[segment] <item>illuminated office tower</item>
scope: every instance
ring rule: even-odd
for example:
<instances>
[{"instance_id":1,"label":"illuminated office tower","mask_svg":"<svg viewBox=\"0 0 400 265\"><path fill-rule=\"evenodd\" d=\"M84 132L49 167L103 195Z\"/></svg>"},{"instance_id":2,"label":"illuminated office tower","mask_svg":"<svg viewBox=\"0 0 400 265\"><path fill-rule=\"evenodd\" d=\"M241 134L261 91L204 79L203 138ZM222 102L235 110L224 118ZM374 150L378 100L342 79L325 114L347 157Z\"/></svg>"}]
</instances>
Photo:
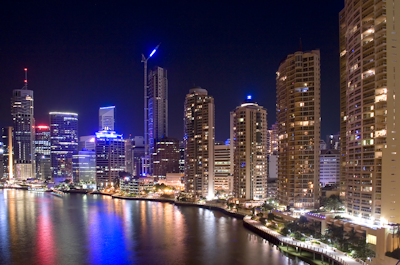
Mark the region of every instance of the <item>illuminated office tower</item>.
<instances>
[{"instance_id":1,"label":"illuminated office tower","mask_svg":"<svg viewBox=\"0 0 400 265\"><path fill-rule=\"evenodd\" d=\"M115 106L109 106L107 107L100 107L99 112L99 131L106 130L116 130L114 129L115 119Z\"/></svg>"},{"instance_id":2,"label":"illuminated office tower","mask_svg":"<svg viewBox=\"0 0 400 265\"><path fill-rule=\"evenodd\" d=\"M73 181L73 173L72 156L77 153L78 149L78 114L74 113L60 112L50 112L50 130L51 152L51 162L52 178L56 184L61 182L67 179Z\"/></svg>"},{"instance_id":3,"label":"illuminated office tower","mask_svg":"<svg viewBox=\"0 0 400 265\"><path fill-rule=\"evenodd\" d=\"M2 128L2 136L1 140L3 145L2 146L3 160L3 164L1 165L3 169L3 175L0 175L0 178L4 177L9 180L13 180L14 178L14 174L13 176L14 171L13 154L14 154L13 147L13 127L4 127L6 128Z\"/></svg>"},{"instance_id":4,"label":"illuminated office tower","mask_svg":"<svg viewBox=\"0 0 400 265\"><path fill-rule=\"evenodd\" d=\"M94 151L95 149L96 141L95 143L96 138L95 135L89 135L87 136L80 136L79 139L78 150L85 150Z\"/></svg>"},{"instance_id":5,"label":"illuminated office tower","mask_svg":"<svg viewBox=\"0 0 400 265\"><path fill-rule=\"evenodd\" d=\"M148 137L147 141L148 145L149 163L149 168L148 172L150 175L153 174L153 156L155 152L156 140L168 136L168 87L167 70L157 66L151 70L148 75L148 127L147 125L148 131L146 135Z\"/></svg>"},{"instance_id":6,"label":"illuminated office tower","mask_svg":"<svg viewBox=\"0 0 400 265\"><path fill-rule=\"evenodd\" d=\"M50 157L51 153L50 132L50 126L35 126L35 156L36 178L43 180L51 179L51 159Z\"/></svg>"},{"instance_id":7,"label":"illuminated office tower","mask_svg":"<svg viewBox=\"0 0 400 265\"><path fill-rule=\"evenodd\" d=\"M25 84L23 88L13 90L13 94L11 102L11 112L13 121L14 133L14 137L13 141L14 151L15 178L19 180L25 180L30 178L34 178L34 128L34 111L33 90L28 90L27 75L27 70L25 67Z\"/></svg>"},{"instance_id":8,"label":"illuminated office tower","mask_svg":"<svg viewBox=\"0 0 400 265\"><path fill-rule=\"evenodd\" d=\"M267 153L270 154L274 152L274 151L278 151L278 128L276 123L272 125L270 130L267 131Z\"/></svg>"},{"instance_id":9,"label":"illuminated office tower","mask_svg":"<svg viewBox=\"0 0 400 265\"><path fill-rule=\"evenodd\" d=\"M159 179L165 179L167 173L179 173L179 160L180 156L179 141L178 139L165 137L165 138L155 140L155 145L153 159L153 176Z\"/></svg>"},{"instance_id":10,"label":"illuminated office tower","mask_svg":"<svg viewBox=\"0 0 400 265\"><path fill-rule=\"evenodd\" d=\"M73 155L73 179L74 183L82 181L85 182L92 182L94 183L96 179L96 154L94 150L88 150L85 149L78 151L78 153Z\"/></svg>"},{"instance_id":11,"label":"illuminated office tower","mask_svg":"<svg viewBox=\"0 0 400 265\"><path fill-rule=\"evenodd\" d=\"M231 193L229 185L230 176L232 175L231 170L231 156L230 158L231 152L229 142L225 143L226 142L217 142L214 147L214 170L215 174L214 179L214 186L215 190L225 191L227 194Z\"/></svg>"},{"instance_id":12,"label":"illuminated office tower","mask_svg":"<svg viewBox=\"0 0 400 265\"><path fill-rule=\"evenodd\" d=\"M399 74L395 75L400 69L400 37L397 33L400 28L400 3L396 0L377 1L369 0L361 1L345 0L345 6L339 15L340 66L341 112L341 164L342 168L340 177L341 187L341 195L346 197L347 212L351 215L368 220L373 223L400 223L400 169L397 164L400 160L400 149L399 125L395 119L399 103L396 104L396 86L399 87Z\"/></svg>"},{"instance_id":13,"label":"illuminated office tower","mask_svg":"<svg viewBox=\"0 0 400 265\"><path fill-rule=\"evenodd\" d=\"M197 87L190 90L185 99L184 110L184 124L185 170L185 176L186 192L190 193L197 197L203 197L214 198L214 154L215 132L215 121L214 100L213 96L209 96L207 90Z\"/></svg>"},{"instance_id":14,"label":"illuminated office tower","mask_svg":"<svg viewBox=\"0 0 400 265\"><path fill-rule=\"evenodd\" d=\"M119 173L125 170L125 142L122 135L118 134L114 131L100 131L96 133L96 147L95 151L96 155L96 186L99 188L104 188L112 186L119 182Z\"/></svg>"},{"instance_id":15,"label":"illuminated office tower","mask_svg":"<svg viewBox=\"0 0 400 265\"><path fill-rule=\"evenodd\" d=\"M267 110L253 101L249 95L246 102L237 107L231 113L231 134L230 138L233 151L233 197L243 200L261 200L266 198L267 192Z\"/></svg>"},{"instance_id":16,"label":"illuminated office tower","mask_svg":"<svg viewBox=\"0 0 400 265\"><path fill-rule=\"evenodd\" d=\"M298 51L293 54L289 54L281 63L277 72L276 82L277 90L277 116L279 148L278 155L278 200L281 205L295 210L308 209L312 209L319 206L319 153L320 149L319 145L320 139L320 50L314 50L309 52Z\"/></svg>"}]
</instances>

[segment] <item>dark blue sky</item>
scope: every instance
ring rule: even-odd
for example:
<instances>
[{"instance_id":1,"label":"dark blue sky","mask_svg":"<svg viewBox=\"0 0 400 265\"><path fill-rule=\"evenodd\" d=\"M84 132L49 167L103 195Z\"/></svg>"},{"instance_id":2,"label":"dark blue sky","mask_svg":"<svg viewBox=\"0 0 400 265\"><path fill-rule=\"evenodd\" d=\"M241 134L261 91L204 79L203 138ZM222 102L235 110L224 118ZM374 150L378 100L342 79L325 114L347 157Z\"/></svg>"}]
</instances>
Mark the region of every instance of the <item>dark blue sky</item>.
<instances>
[{"instance_id":1,"label":"dark blue sky","mask_svg":"<svg viewBox=\"0 0 400 265\"><path fill-rule=\"evenodd\" d=\"M215 97L216 115L216 140L223 140L229 137L229 113L249 94L268 110L268 124L275 122L275 73L282 59L299 48L299 38L303 39L303 50L321 49L321 96L322 128L321 137L339 131L339 82L338 13L343 7L343 1L253 1L236 4L231 1L129 1L16 1L0 2L0 106L0 126L11 125L10 102L12 90L23 86L23 67L29 68L29 88L34 90L36 124L48 124L48 111L70 111L79 113L80 135L92 134L98 127L98 110L100 106L115 105L117 112L117 131L127 135L143 135L143 66L141 62L141 53L149 54L154 46L162 42L155 56L149 60L149 67L157 65L167 68L169 77L169 135L175 137L183 137L183 104L185 95L193 85L204 87Z\"/></svg>"}]
</instances>

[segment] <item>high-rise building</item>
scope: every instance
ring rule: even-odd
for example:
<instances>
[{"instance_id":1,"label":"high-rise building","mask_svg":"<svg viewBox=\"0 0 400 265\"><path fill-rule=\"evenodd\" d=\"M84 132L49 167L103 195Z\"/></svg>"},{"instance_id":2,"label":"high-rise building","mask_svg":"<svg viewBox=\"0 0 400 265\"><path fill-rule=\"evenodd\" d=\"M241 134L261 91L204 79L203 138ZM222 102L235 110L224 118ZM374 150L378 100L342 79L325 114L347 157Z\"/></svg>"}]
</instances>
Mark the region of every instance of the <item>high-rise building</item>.
<instances>
[{"instance_id":1,"label":"high-rise building","mask_svg":"<svg viewBox=\"0 0 400 265\"><path fill-rule=\"evenodd\" d=\"M118 183L119 173L125 171L125 142L122 135L118 134L114 131L100 131L96 133L96 186L99 188L104 188L108 186L112 186Z\"/></svg>"},{"instance_id":2,"label":"high-rise building","mask_svg":"<svg viewBox=\"0 0 400 265\"><path fill-rule=\"evenodd\" d=\"M153 155L155 152L156 140L168 136L168 87L167 70L157 66L151 70L148 75L148 123L147 127L148 131L146 135L148 137L147 139L149 159L149 169L146 173L153 174Z\"/></svg>"},{"instance_id":3,"label":"high-rise building","mask_svg":"<svg viewBox=\"0 0 400 265\"><path fill-rule=\"evenodd\" d=\"M231 168L231 160L230 156L231 154L229 142L227 146L224 142L217 142L214 147L214 170L215 174L214 179L214 186L215 190L224 191L229 194L230 193L229 188L229 176L232 175Z\"/></svg>"},{"instance_id":4,"label":"high-rise building","mask_svg":"<svg viewBox=\"0 0 400 265\"><path fill-rule=\"evenodd\" d=\"M51 160L50 156L51 154L50 131L50 126L35 126L35 139L34 143L35 149L35 156L36 178L43 180L51 179L52 174L51 171Z\"/></svg>"},{"instance_id":5,"label":"high-rise building","mask_svg":"<svg viewBox=\"0 0 400 265\"><path fill-rule=\"evenodd\" d=\"M106 130L115 130L114 126L115 124L115 106L109 106L107 107L100 107L99 110L99 131Z\"/></svg>"},{"instance_id":6,"label":"high-rise building","mask_svg":"<svg viewBox=\"0 0 400 265\"><path fill-rule=\"evenodd\" d=\"M309 52L298 51L293 54L289 54L280 64L277 74L276 80L277 90L277 117L279 142L278 173L278 200L281 205L297 210L314 208L318 206L319 192L319 168L320 114L320 50L314 50Z\"/></svg>"},{"instance_id":7,"label":"high-rise building","mask_svg":"<svg viewBox=\"0 0 400 265\"><path fill-rule=\"evenodd\" d=\"M186 192L190 193L197 197L206 197L210 198L214 197L214 154L215 132L215 121L214 98L208 95L207 90L197 87L190 90L185 99L184 110L184 124L185 168L185 176Z\"/></svg>"},{"instance_id":8,"label":"high-rise building","mask_svg":"<svg viewBox=\"0 0 400 265\"><path fill-rule=\"evenodd\" d=\"M340 134L338 133L336 134L331 134L326 136L326 149L329 149L340 150Z\"/></svg>"},{"instance_id":9,"label":"high-rise building","mask_svg":"<svg viewBox=\"0 0 400 265\"><path fill-rule=\"evenodd\" d=\"M164 137L164 138L155 140L155 146L153 156L153 176L159 179L165 179L167 173L179 173L179 161L180 157L179 140L175 138Z\"/></svg>"},{"instance_id":10,"label":"high-rise building","mask_svg":"<svg viewBox=\"0 0 400 265\"><path fill-rule=\"evenodd\" d=\"M4 177L9 180L13 180L14 178L14 172L13 153L14 155L13 146L13 127L6 127L2 128L2 136L1 140L3 144L2 149L2 155L3 157L1 166L3 169L3 175L0 175L0 178Z\"/></svg>"},{"instance_id":11,"label":"high-rise building","mask_svg":"<svg viewBox=\"0 0 400 265\"><path fill-rule=\"evenodd\" d=\"M79 139L78 150L83 150L83 149L91 151L94 151L95 149L95 145L96 145L95 141L96 139L95 135L90 135L86 136L80 136Z\"/></svg>"},{"instance_id":12,"label":"high-rise building","mask_svg":"<svg viewBox=\"0 0 400 265\"><path fill-rule=\"evenodd\" d=\"M270 154L275 151L278 151L278 128L276 123L272 125L270 130L267 131L267 153Z\"/></svg>"},{"instance_id":13,"label":"high-rise building","mask_svg":"<svg viewBox=\"0 0 400 265\"><path fill-rule=\"evenodd\" d=\"M251 96L248 96L246 102L237 107L231 114L231 132L230 141L233 152L233 177L234 181L233 196L242 200L261 200L266 198L267 192L267 110L251 100Z\"/></svg>"},{"instance_id":14,"label":"high-rise building","mask_svg":"<svg viewBox=\"0 0 400 265\"><path fill-rule=\"evenodd\" d=\"M397 73L397 84L395 72L400 70L400 53L397 32L400 28L400 6L397 0L376 1L370 0L363 1L345 0L345 6L339 15L340 66L341 122L340 132L341 142L341 164L342 168L340 177L341 187L341 195L346 197L347 211L350 215L363 218L374 223L400 223L400 182L398 178L400 174L400 168L396 165L400 160L400 139L397 132L399 125L396 121L397 106L396 101L396 87L399 83Z\"/></svg>"},{"instance_id":15,"label":"high-rise building","mask_svg":"<svg viewBox=\"0 0 400 265\"><path fill-rule=\"evenodd\" d=\"M13 90L13 95L11 101L11 111L14 129L14 136L13 140L14 152L15 176L17 180L25 180L30 178L34 178L34 129L34 113L33 90L28 90L27 75L27 70L25 67L25 84L23 88Z\"/></svg>"},{"instance_id":16,"label":"high-rise building","mask_svg":"<svg viewBox=\"0 0 400 265\"><path fill-rule=\"evenodd\" d=\"M179 143L180 153L180 158L179 163L180 173L184 174L185 170L185 154L184 141L180 141Z\"/></svg>"},{"instance_id":17,"label":"high-rise building","mask_svg":"<svg viewBox=\"0 0 400 265\"><path fill-rule=\"evenodd\" d=\"M78 153L73 155L73 179L74 183L82 181L85 182L92 182L94 183L96 179L96 154L94 150L87 150L83 149L83 150L78 151Z\"/></svg>"},{"instance_id":18,"label":"high-rise building","mask_svg":"<svg viewBox=\"0 0 400 265\"><path fill-rule=\"evenodd\" d=\"M72 156L77 153L78 149L78 114L65 112L50 112L50 130L51 152L51 162L52 178L56 184L57 184L67 179L73 181L73 175Z\"/></svg>"},{"instance_id":19,"label":"high-rise building","mask_svg":"<svg viewBox=\"0 0 400 265\"><path fill-rule=\"evenodd\" d=\"M340 153L338 150L332 149L329 149L325 150L321 150L320 159L320 183L321 187L325 187L327 185L333 185L337 186L339 184L340 166Z\"/></svg>"}]
</instances>

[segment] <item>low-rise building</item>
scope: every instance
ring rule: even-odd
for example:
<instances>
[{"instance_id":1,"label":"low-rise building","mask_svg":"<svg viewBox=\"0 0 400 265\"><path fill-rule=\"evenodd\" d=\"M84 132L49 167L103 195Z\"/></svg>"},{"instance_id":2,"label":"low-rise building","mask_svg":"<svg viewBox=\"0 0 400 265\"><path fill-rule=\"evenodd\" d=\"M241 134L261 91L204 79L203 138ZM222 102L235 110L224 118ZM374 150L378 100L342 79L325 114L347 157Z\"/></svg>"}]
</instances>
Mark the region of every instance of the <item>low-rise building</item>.
<instances>
[{"instance_id":1,"label":"low-rise building","mask_svg":"<svg viewBox=\"0 0 400 265\"><path fill-rule=\"evenodd\" d=\"M136 196L143 195L144 192L153 188L154 186L154 178L152 177L136 176L131 177L129 176L125 176L127 177L120 178L120 190Z\"/></svg>"}]
</instances>

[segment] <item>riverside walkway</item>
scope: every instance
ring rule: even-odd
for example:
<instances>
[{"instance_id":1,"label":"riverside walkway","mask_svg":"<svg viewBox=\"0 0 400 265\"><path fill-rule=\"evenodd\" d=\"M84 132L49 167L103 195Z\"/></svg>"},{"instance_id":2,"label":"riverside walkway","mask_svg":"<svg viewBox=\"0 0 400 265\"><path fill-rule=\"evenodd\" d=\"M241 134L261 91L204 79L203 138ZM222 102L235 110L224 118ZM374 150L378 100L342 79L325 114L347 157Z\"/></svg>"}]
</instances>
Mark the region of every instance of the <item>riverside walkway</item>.
<instances>
[{"instance_id":1,"label":"riverside walkway","mask_svg":"<svg viewBox=\"0 0 400 265\"><path fill-rule=\"evenodd\" d=\"M332 248L317 247L310 244L287 237L282 235L277 232L266 227L259 222L254 220L251 220L251 216L245 216L243 221L252 226L263 232L268 234L273 237L274 237L279 241L281 245L290 246L295 248L300 249L324 256L328 265L329 259L333 260L337 263L344 265L365 265L369 264L360 260L356 260L352 258L337 250L334 251Z\"/></svg>"}]
</instances>

